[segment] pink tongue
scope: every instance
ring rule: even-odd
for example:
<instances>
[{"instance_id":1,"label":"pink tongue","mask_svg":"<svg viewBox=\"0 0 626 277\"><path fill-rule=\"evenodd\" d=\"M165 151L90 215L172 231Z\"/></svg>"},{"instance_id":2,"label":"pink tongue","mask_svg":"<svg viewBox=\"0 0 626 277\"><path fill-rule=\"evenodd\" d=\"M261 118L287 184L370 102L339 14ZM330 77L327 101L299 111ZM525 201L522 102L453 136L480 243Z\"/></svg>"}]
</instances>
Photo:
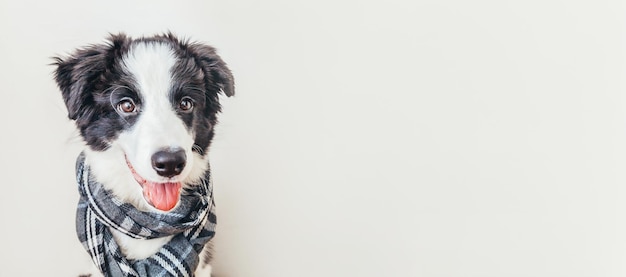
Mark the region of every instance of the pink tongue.
<instances>
[{"instance_id":1,"label":"pink tongue","mask_svg":"<svg viewBox=\"0 0 626 277\"><path fill-rule=\"evenodd\" d=\"M160 210L164 211L168 211L174 208L178 202L181 188L181 183L161 183L145 182L143 188L143 193L144 197L151 205Z\"/></svg>"}]
</instances>

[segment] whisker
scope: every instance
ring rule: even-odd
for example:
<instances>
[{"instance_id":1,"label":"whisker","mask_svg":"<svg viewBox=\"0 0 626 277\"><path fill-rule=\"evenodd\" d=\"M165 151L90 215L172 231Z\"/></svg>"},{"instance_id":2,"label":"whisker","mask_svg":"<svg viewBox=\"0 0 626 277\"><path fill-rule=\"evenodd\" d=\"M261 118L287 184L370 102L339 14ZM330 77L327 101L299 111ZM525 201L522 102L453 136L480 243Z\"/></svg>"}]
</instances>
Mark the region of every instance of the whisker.
<instances>
[{"instance_id":1,"label":"whisker","mask_svg":"<svg viewBox=\"0 0 626 277\"><path fill-rule=\"evenodd\" d=\"M109 95L109 101L111 106L116 113L123 119L126 124L130 124L126 119L118 110L115 103L113 103L113 96L116 90L123 88L130 90L131 90L130 87L123 85L115 85L105 90L105 92L109 90L110 89L112 90L110 94Z\"/></svg>"},{"instance_id":2,"label":"whisker","mask_svg":"<svg viewBox=\"0 0 626 277\"><path fill-rule=\"evenodd\" d=\"M192 147L192 151L194 151L200 154L201 155L205 154L204 153L204 151L199 145L195 144Z\"/></svg>"}]
</instances>

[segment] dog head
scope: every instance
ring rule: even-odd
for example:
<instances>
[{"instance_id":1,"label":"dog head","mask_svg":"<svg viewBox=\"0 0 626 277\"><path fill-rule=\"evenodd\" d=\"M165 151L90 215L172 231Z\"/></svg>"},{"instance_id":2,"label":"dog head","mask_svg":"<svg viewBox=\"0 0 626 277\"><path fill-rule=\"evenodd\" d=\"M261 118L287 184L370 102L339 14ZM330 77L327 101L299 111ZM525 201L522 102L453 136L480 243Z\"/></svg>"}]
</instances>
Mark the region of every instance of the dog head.
<instances>
[{"instance_id":1,"label":"dog head","mask_svg":"<svg viewBox=\"0 0 626 277\"><path fill-rule=\"evenodd\" d=\"M121 199L140 206L146 203L159 210L166 211L175 207L178 202L181 188L196 181L203 176L208 166L207 152L214 134L213 129L217 122L217 114L220 110L219 93L229 96L234 95L233 77L227 66L211 46L180 40L171 34L136 39L120 34L111 36L106 43L88 46L77 50L68 57L56 58L55 79L61 91L70 119L74 120L79 131L87 146L86 157L96 178Z\"/></svg>"}]
</instances>

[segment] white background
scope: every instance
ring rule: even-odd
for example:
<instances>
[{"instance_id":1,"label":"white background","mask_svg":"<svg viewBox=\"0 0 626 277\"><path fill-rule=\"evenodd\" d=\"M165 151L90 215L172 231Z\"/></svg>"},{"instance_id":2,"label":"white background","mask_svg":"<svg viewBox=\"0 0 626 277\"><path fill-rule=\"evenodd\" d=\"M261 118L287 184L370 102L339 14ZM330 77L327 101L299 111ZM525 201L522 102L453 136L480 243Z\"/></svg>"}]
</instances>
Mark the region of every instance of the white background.
<instances>
[{"instance_id":1,"label":"white background","mask_svg":"<svg viewBox=\"0 0 626 277\"><path fill-rule=\"evenodd\" d=\"M210 153L219 208L215 271L218 277L384 276L626 276L626 7L621 1L498 0L334 1L268 1L0 1L0 174L0 276L76 276L88 260L74 233L74 210L78 196L74 179L74 160L81 147L52 78L51 56L66 54L78 46L102 42L109 32L148 35L168 30L216 46L236 76L236 97L224 100L224 112Z\"/></svg>"}]
</instances>

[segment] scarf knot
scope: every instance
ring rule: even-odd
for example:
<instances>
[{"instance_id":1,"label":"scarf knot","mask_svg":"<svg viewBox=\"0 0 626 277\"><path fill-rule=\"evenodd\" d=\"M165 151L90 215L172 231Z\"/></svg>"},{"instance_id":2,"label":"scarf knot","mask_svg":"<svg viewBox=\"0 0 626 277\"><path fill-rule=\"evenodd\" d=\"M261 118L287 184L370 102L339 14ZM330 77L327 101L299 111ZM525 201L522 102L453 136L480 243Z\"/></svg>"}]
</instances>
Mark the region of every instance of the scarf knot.
<instances>
[{"instance_id":1,"label":"scarf knot","mask_svg":"<svg viewBox=\"0 0 626 277\"><path fill-rule=\"evenodd\" d=\"M190 189L185 189L181 194L180 204L173 210L166 213L146 212L136 209L133 205L120 201L90 176L89 166L85 164L85 156L82 152L77 159L76 168L77 179L80 195L77 211L76 228L79 239L100 271L106 276L192 276L199 262L199 255L205 245L215 234L216 220L209 169L202 180ZM174 236L159 251L146 259L138 260L129 260L124 257L117 243L114 239L110 228L136 239L151 239L169 236Z\"/></svg>"}]
</instances>

